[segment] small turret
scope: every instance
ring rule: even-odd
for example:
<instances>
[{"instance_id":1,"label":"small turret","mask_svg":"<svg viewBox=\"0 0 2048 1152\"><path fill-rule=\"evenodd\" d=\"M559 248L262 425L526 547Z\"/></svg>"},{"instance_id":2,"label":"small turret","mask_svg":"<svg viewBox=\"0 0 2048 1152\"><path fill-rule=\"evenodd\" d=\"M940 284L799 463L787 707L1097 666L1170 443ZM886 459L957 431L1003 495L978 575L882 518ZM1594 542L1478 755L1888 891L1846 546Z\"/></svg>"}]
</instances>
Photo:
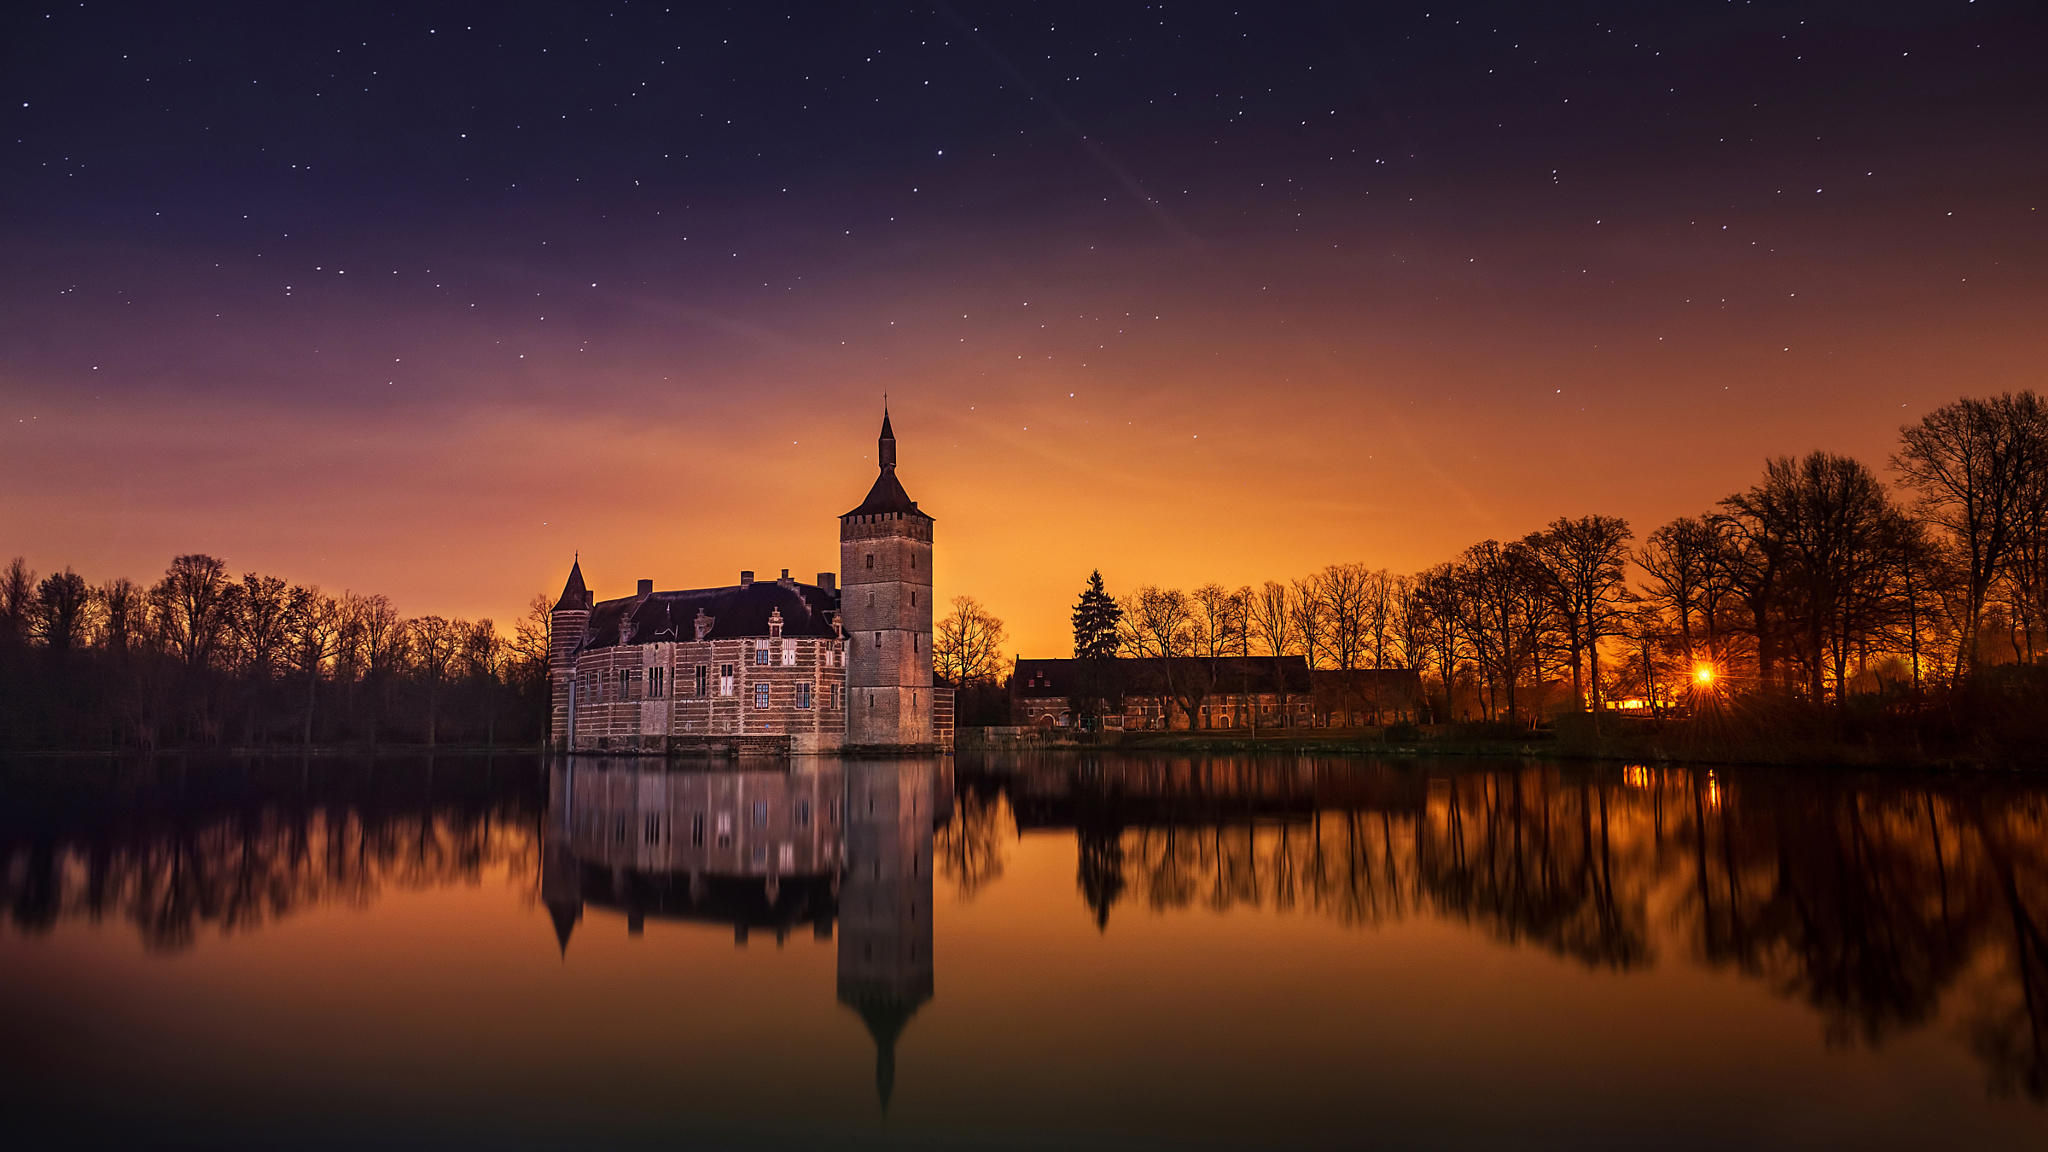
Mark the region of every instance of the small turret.
<instances>
[{"instance_id":1,"label":"small turret","mask_svg":"<svg viewBox=\"0 0 2048 1152\"><path fill-rule=\"evenodd\" d=\"M550 662L551 710L550 743L556 750L569 751L575 704L573 697L576 672L576 654L583 642L594 601L593 594L586 588L578 557L572 560L572 568L562 593L551 613Z\"/></svg>"},{"instance_id":2,"label":"small turret","mask_svg":"<svg viewBox=\"0 0 2048 1152\"><path fill-rule=\"evenodd\" d=\"M592 606L592 597L585 584L580 568L580 555L572 559L572 569L565 584L564 591L552 610L557 613L565 611L588 611Z\"/></svg>"}]
</instances>

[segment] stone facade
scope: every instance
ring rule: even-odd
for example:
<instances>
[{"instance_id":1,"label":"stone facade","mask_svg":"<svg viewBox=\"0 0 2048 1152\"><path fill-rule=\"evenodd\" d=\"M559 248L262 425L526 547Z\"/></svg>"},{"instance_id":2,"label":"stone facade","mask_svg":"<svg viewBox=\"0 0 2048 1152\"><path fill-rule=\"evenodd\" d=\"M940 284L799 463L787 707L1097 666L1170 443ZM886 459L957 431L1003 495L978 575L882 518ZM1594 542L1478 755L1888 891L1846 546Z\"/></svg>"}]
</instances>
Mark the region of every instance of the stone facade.
<instances>
[{"instance_id":1,"label":"stone facade","mask_svg":"<svg viewBox=\"0 0 2048 1152\"><path fill-rule=\"evenodd\" d=\"M907 497L895 475L895 441L886 413L879 446L880 473L864 504L841 517L841 557L849 577L843 591L832 573L820 573L813 584L794 582L785 568L777 581L757 581L746 571L736 586L656 593L651 580L641 580L634 596L598 602L586 586L578 558L551 616L551 743L557 750L583 752L817 754L851 745L902 750L952 747L952 690L932 681L932 519Z\"/></svg>"}]
</instances>

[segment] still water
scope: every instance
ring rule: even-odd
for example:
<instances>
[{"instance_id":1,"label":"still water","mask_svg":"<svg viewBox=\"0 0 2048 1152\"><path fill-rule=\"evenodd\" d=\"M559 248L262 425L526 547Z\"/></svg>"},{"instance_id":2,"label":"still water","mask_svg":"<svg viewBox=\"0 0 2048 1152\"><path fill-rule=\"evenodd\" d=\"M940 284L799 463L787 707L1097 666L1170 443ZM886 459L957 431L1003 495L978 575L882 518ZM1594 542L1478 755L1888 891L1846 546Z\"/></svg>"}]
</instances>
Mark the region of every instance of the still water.
<instances>
[{"instance_id":1,"label":"still water","mask_svg":"<svg viewBox=\"0 0 2048 1152\"><path fill-rule=\"evenodd\" d=\"M8 1146L971 1147L2048 1147L2048 790L2011 779L1564 765L1512 761L1041 755L668 768L624 759L26 763L0 771L0 1093Z\"/></svg>"}]
</instances>

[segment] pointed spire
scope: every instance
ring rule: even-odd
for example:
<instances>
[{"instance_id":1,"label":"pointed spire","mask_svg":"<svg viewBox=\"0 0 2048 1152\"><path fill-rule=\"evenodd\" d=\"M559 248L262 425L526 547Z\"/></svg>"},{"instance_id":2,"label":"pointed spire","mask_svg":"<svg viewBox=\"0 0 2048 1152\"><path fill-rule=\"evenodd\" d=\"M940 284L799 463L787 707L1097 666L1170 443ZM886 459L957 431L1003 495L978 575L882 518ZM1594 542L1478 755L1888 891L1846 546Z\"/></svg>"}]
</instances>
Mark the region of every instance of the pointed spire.
<instances>
[{"instance_id":1,"label":"pointed spire","mask_svg":"<svg viewBox=\"0 0 2048 1152\"><path fill-rule=\"evenodd\" d=\"M553 608L555 612L588 610L590 606L590 597L580 570L580 553L572 562L572 568L561 597Z\"/></svg>"},{"instance_id":2,"label":"pointed spire","mask_svg":"<svg viewBox=\"0 0 2048 1152\"><path fill-rule=\"evenodd\" d=\"M566 948L573 929L580 916L580 909L573 905L550 905L549 909L562 959L566 959Z\"/></svg>"},{"instance_id":3,"label":"pointed spire","mask_svg":"<svg viewBox=\"0 0 2048 1152\"><path fill-rule=\"evenodd\" d=\"M878 454L880 467L885 470L893 469L896 465L896 444L885 399L884 418L878 442Z\"/></svg>"}]
</instances>

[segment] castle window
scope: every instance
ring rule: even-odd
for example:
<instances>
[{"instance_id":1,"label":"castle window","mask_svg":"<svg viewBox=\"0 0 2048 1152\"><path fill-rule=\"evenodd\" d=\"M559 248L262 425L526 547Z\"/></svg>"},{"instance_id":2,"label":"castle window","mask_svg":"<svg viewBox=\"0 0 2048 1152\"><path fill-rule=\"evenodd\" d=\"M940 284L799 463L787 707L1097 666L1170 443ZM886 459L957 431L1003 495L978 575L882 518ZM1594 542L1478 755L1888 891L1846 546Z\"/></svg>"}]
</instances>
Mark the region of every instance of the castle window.
<instances>
[{"instance_id":1,"label":"castle window","mask_svg":"<svg viewBox=\"0 0 2048 1152\"><path fill-rule=\"evenodd\" d=\"M657 667L648 670L648 688L647 695L651 698L661 698L664 694L664 669Z\"/></svg>"},{"instance_id":2,"label":"castle window","mask_svg":"<svg viewBox=\"0 0 2048 1152\"><path fill-rule=\"evenodd\" d=\"M913 590L910 595L910 603L913 607L917 605L917 592Z\"/></svg>"},{"instance_id":3,"label":"castle window","mask_svg":"<svg viewBox=\"0 0 2048 1152\"><path fill-rule=\"evenodd\" d=\"M796 708L809 710L812 706L812 683L807 682L799 682L796 686Z\"/></svg>"},{"instance_id":4,"label":"castle window","mask_svg":"<svg viewBox=\"0 0 2048 1152\"><path fill-rule=\"evenodd\" d=\"M695 696L703 697L708 695L708 665L696 665L695 670Z\"/></svg>"},{"instance_id":5,"label":"castle window","mask_svg":"<svg viewBox=\"0 0 2048 1152\"><path fill-rule=\"evenodd\" d=\"M843 694L844 688L835 685L832 690L832 706L835 710L844 708Z\"/></svg>"},{"instance_id":6,"label":"castle window","mask_svg":"<svg viewBox=\"0 0 2048 1152\"><path fill-rule=\"evenodd\" d=\"M755 656L756 665L765 666L770 663L768 640L756 641Z\"/></svg>"},{"instance_id":7,"label":"castle window","mask_svg":"<svg viewBox=\"0 0 2048 1152\"><path fill-rule=\"evenodd\" d=\"M755 699L754 706L758 709L768 708L770 703L770 686L765 683L755 685Z\"/></svg>"},{"instance_id":8,"label":"castle window","mask_svg":"<svg viewBox=\"0 0 2048 1152\"><path fill-rule=\"evenodd\" d=\"M875 632L875 646L878 648L882 646L882 632Z\"/></svg>"},{"instance_id":9,"label":"castle window","mask_svg":"<svg viewBox=\"0 0 2048 1152\"><path fill-rule=\"evenodd\" d=\"M915 570L917 567L917 558L915 553L911 553L909 560L909 566L911 570Z\"/></svg>"},{"instance_id":10,"label":"castle window","mask_svg":"<svg viewBox=\"0 0 2048 1152\"><path fill-rule=\"evenodd\" d=\"M720 696L729 696L734 695L735 666L731 664L722 664L720 672Z\"/></svg>"},{"instance_id":11,"label":"castle window","mask_svg":"<svg viewBox=\"0 0 2048 1152\"><path fill-rule=\"evenodd\" d=\"M797 652L795 642L784 640L781 645L781 664L786 667L795 666Z\"/></svg>"},{"instance_id":12,"label":"castle window","mask_svg":"<svg viewBox=\"0 0 2048 1152\"><path fill-rule=\"evenodd\" d=\"M629 670L621 669L618 673L618 699L622 701L629 699Z\"/></svg>"},{"instance_id":13,"label":"castle window","mask_svg":"<svg viewBox=\"0 0 2048 1152\"><path fill-rule=\"evenodd\" d=\"M875 603L874 593L870 592L867 595L867 605L869 608L873 608Z\"/></svg>"},{"instance_id":14,"label":"castle window","mask_svg":"<svg viewBox=\"0 0 2048 1152\"><path fill-rule=\"evenodd\" d=\"M875 559L874 554L866 554L866 568L871 569L875 567Z\"/></svg>"}]
</instances>

